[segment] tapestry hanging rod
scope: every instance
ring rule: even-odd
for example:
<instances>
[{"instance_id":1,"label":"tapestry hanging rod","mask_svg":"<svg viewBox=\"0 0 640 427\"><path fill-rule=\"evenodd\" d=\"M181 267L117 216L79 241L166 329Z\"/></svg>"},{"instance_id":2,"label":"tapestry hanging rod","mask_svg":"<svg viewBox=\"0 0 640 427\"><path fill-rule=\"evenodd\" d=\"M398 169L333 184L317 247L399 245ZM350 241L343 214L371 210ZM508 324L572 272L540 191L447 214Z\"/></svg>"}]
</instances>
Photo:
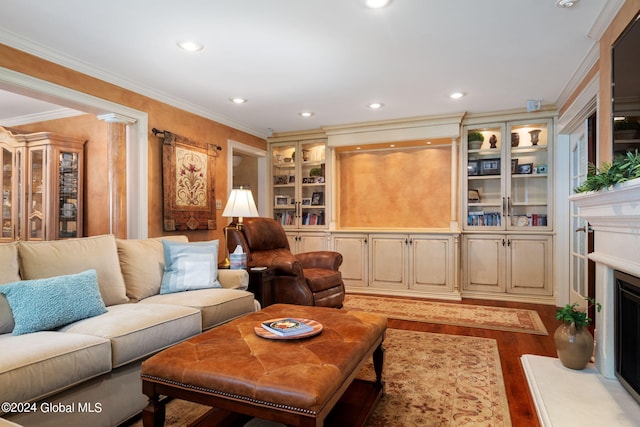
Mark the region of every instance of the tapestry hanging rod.
<instances>
[{"instance_id":1,"label":"tapestry hanging rod","mask_svg":"<svg viewBox=\"0 0 640 427\"><path fill-rule=\"evenodd\" d=\"M154 135L155 136L162 136L160 137L168 136L172 133L166 130L160 130L156 128L152 128L152 132ZM213 145L218 151L222 151L222 147L218 145L214 144L210 144Z\"/></svg>"}]
</instances>

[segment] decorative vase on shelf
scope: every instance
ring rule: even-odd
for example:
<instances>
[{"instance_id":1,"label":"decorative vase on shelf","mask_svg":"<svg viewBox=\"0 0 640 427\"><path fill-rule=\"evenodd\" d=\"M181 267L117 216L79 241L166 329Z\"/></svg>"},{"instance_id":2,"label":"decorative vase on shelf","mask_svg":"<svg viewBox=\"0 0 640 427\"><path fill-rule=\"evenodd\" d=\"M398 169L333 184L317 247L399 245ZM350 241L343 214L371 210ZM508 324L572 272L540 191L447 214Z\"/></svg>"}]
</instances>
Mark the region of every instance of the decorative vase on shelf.
<instances>
[{"instance_id":1,"label":"decorative vase on shelf","mask_svg":"<svg viewBox=\"0 0 640 427\"><path fill-rule=\"evenodd\" d=\"M492 134L489 140L490 146L492 149L497 147L497 138L495 134Z\"/></svg>"},{"instance_id":2,"label":"decorative vase on shelf","mask_svg":"<svg viewBox=\"0 0 640 427\"><path fill-rule=\"evenodd\" d=\"M519 145L519 140L520 138L519 133L515 132L512 132L511 135L511 146L514 147L518 147Z\"/></svg>"},{"instance_id":3,"label":"decorative vase on shelf","mask_svg":"<svg viewBox=\"0 0 640 427\"><path fill-rule=\"evenodd\" d=\"M535 146L538 144L539 140L539 135L541 131L540 129L535 129L528 132L531 136L531 140L530 140L532 145Z\"/></svg>"},{"instance_id":4,"label":"decorative vase on shelf","mask_svg":"<svg viewBox=\"0 0 640 427\"><path fill-rule=\"evenodd\" d=\"M594 341L592 335L586 327L576 327L574 322L563 322L556 330L554 334L554 338L558 357L563 365L568 368L576 370L581 370L585 368L589 362L593 353L594 347Z\"/></svg>"}]
</instances>

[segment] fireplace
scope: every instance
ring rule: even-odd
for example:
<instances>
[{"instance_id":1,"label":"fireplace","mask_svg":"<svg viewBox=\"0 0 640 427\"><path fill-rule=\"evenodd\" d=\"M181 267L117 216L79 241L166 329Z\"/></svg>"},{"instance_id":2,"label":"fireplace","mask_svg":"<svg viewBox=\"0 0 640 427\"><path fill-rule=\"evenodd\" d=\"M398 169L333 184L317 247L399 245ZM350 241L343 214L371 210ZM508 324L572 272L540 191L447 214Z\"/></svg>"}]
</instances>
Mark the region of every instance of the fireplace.
<instances>
[{"instance_id":1,"label":"fireplace","mask_svg":"<svg viewBox=\"0 0 640 427\"><path fill-rule=\"evenodd\" d=\"M534 355L522 355L522 362L541 425L545 427L559 427L583 425L622 426L637 426L640 418L640 378L638 374L638 355L640 351L640 285L640 260L637 255L640 251L640 179L635 179L600 192L575 194L569 197L579 209L579 214L587 220L594 230L594 250L588 257L595 262L596 299L602 306L602 310L596 313L595 339L596 343L595 367L591 365L580 371L565 368L557 358ZM616 374L617 357L616 344L622 344L622 357L620 366L621 380ZM617 322L622 328L620 337L616 339L616 320L617 315L625 316L625 320ZM617 282L624 282L635 286L623 286L624 292L617 296ZM616 300L621 300L622 314L616 307Z\"/></svg>"},{"instance_id":2,"label":"fireplace","mask_svg":"<svg viewBox=\"0 0 640 427\"><path fill-rule=\"evenodd\" d=\"M615 340L615 374L622 386L640 403L640 278L616 270L614 274L615 290L615 324L614 328Z\"/></svg>"}]
</instances>

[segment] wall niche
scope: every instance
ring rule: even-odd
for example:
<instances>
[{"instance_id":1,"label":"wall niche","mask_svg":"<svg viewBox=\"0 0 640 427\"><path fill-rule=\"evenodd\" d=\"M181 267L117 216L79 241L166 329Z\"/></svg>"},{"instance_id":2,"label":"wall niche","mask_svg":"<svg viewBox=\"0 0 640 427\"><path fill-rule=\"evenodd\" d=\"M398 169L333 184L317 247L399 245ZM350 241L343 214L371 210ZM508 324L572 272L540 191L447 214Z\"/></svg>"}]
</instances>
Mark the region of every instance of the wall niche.
<instances>
[{"instance_id":1,"label":"wall niche","mask_svg":"<svg viewBox=\"0 0 640 427\"><path fill-rule=\"evenodd\" d=\"M354 147L345 147L338 149L336 154L338 182L337 189L338 210L337 228L376 228L449 229L451 206L451 145L437 145L425 146L423 141L421 146L370 150L358 150Z\"/></svg>"}]
</instances>

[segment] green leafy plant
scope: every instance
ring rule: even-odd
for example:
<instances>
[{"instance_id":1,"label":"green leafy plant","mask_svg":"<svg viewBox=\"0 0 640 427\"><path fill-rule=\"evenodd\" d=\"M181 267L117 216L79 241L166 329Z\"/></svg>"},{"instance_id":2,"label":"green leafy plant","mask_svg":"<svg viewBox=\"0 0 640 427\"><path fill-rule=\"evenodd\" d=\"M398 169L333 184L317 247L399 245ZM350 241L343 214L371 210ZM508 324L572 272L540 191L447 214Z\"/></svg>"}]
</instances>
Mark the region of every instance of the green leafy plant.
<instances>
[{"instance_id":1,"label":"green leafy plant","mask_svg":"<svg viewBox=\"0 0 640 427\"><path fill-rule=\"evenodd\" d=\"M482 133L478 132L470 132L468 135L468 141L484 141L484 137Z\"/></svg>"},{"instance_id":2,"label":"green leafy plant","mask_svg":"<svg viewBox=\"0 0 640 427\"><path fill-rule=\"evenodd\" d=\"M588 172L586 180L578 187L574 191L577 193L592 191L598 191L616 184L640 177L640 154L637 149L634 153L628 152L623 156L619 156L612 163L603 162L599 169L592 162L588 166Z\"/></svg>"},{"instance_id":3,"label":"green leafy plant","mask_svg":"<svg viewBox=\"0 0 640 427\"><path fill-rule=\"evenodd\" d=\"M315 167L310 170L309 175L311 177L318 176L322 176L322 171L321 167Z\"/></svg>"},{"instance_id":4,"label":"green leafy plant","mask_svg":"<svg viewBox=\"0 0 640 427\"><path fill-rule=\"evenodd\" d=\"M574 323L577 328L591 325L592 320L588 315L589 307L595 306L597 312L601 312L601 304L596 302L594 298L585 298L587 305L585 311L577 310L578 302L571 304L567 304L562 308L558 309L556 312L556 319L565 322Z\"/></svg>"}]
</instances>

